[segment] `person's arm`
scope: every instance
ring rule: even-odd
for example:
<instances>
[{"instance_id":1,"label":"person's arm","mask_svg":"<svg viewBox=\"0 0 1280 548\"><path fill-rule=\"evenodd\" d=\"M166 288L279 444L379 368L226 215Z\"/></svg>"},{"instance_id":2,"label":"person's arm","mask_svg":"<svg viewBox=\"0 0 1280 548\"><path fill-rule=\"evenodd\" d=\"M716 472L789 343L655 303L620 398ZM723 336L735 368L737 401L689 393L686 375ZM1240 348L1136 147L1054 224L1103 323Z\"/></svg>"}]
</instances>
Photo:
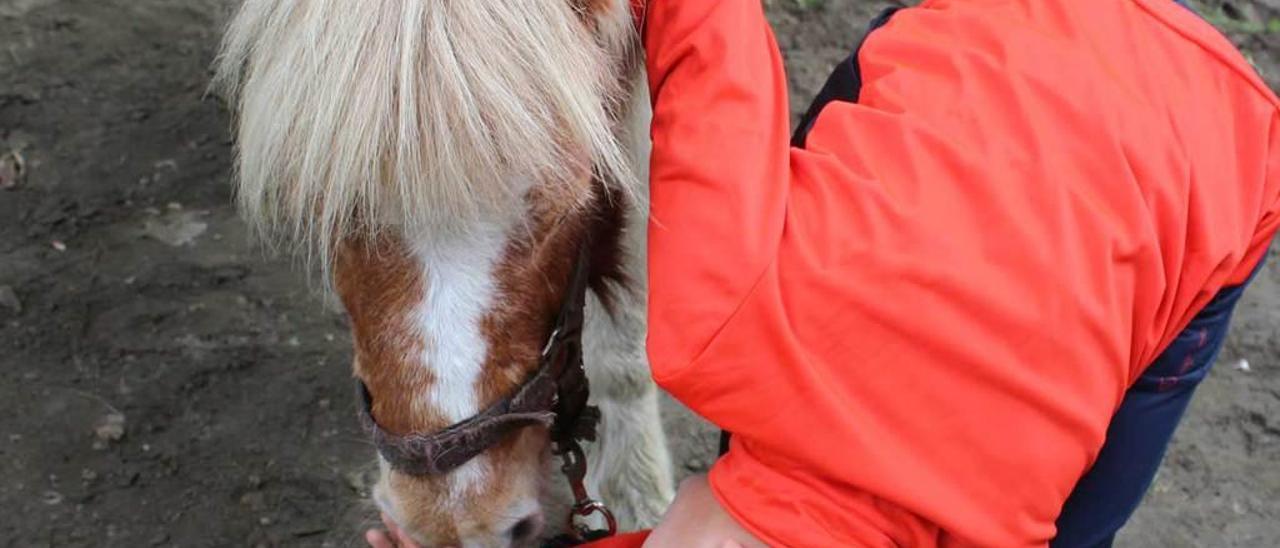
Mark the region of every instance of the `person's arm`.
<instances>
[{"instance_id":1,"label":"person's arm","mask_svg":"<svg viewBox=\"0 0 1280 548\"><path fill-rule=\"evenodd\" d=\"M654 111L651 171L651 217L649 234L650 318L649 352L655 378L660 381L690 364L730 317L775 258L783 230L789 184L789 122L786 80L780 55L759 0L649 0L647 8L644 38Z\"/></svg>"}]
</instances>

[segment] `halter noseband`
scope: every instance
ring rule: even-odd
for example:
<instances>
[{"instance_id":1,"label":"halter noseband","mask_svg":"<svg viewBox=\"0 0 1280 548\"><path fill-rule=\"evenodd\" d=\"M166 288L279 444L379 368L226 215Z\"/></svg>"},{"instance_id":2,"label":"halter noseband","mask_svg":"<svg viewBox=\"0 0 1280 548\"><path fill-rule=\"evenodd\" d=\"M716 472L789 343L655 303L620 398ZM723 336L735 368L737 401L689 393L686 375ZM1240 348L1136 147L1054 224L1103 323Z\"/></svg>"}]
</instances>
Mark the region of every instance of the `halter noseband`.
<instances>
[{"instance_id":1,"label":"halter noseband","mask_svg":"<svg viewBox=\"0 0 1280 548\"><path fill-rule=\"evenodd\" d=\"M572 525L575 517L586 517L599 512L608 523L607 537L616 529L612 514L599 502L589 498L582 483L587 469L579 441L594 441L600 414L596 407L587 405L589 389L584 367L581 342L586 294L589 283L590 245L584 244L580 249L566 294L553 329L540 355L539 369L509 397L499 400L476 415L433 433L396 434L383 429L372 416L372 397L365 384L357 379L361 422L370 432L379 453L395 471L420 477L445 475L498 443L514 430L537 425L549 426L555 453L564 459L562 470L568 478L576 500L570 519L571 531L581 537L599 537L601 532L593 533Z\"/></svg>"}]
</instances>

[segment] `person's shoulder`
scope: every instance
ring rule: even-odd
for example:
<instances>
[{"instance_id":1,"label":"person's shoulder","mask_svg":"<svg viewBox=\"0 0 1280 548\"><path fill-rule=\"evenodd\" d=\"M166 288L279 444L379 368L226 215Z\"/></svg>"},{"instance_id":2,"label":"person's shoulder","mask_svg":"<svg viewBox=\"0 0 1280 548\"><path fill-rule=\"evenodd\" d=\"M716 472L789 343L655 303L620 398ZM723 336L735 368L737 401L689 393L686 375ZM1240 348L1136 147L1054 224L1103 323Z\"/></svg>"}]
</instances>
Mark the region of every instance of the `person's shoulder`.
<instances>
[{"instance_id":1,"label":"person's shoulder","mask_svg":"<svg viewBox=\"0 0 1280 548\"><path fill-rule=\"evenodd\" d=\"M1169 0L1129 0L1153 25L1149 32L1165 32L1193 47L1188 61L1202 63L1226 71L1231 78L1246 86L1260 99L1280 109L1280 100L1260 76L1255 66L1220 31L1192 9Z\"/></svg>"}]
</instances>

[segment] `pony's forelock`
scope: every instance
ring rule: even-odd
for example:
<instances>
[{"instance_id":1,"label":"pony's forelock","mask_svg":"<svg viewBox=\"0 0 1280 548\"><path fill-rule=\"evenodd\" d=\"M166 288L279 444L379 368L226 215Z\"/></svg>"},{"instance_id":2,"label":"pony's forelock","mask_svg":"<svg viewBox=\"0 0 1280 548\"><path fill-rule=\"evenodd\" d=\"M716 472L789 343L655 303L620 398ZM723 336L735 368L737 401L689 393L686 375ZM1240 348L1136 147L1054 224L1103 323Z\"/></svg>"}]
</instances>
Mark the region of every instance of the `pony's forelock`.
<instances>
[{"instance_id":1,"label":"pony's forelock","mask_svg":"<svg viewBox=\"0 0 1280 548\"><path fill-rule=\"evenodd\" d=\"M388 229L407 232L464 230L474 220L510 215L524 207L521 199L534 184L563 187L555 194L584 205L590 198L591 173L624 188L633 180L632 170L616 138L616 106L624 100L623 79L634 66L636 49L627 0L612 0L612 11L599 17L593 34L568 2L556 0L247 0L229 26L217 65L215 85L233 101L238 114L238 200L242 213L259 234L295 245L326 269L339 239Z\"/></svg>"}]
</instances>

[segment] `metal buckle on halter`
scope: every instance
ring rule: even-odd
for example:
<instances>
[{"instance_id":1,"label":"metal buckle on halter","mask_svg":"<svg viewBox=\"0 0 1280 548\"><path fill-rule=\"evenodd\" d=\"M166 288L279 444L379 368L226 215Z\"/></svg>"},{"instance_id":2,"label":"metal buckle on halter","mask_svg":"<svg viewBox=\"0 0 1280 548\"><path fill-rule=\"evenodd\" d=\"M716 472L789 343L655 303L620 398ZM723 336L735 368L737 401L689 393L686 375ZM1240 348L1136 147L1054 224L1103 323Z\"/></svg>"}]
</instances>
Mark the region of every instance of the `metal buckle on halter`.
<instances>
[{"instance_id":1,"label":"metal buckle on halter","mask_svg":"<svg viewBox=\"0 0 1280 548\"><path fill-rule=\"evenodd\" d=\"M551 354L558 346L563 336L563 332L562 327L556 326L548 338L540 354L541 359L545 361L550 358Z\"/></svg>"},{"instance_id":2,"label":"metal buckle on halter","mask_svg":"<svg viewBox=\"0 0 1280 548\"><path fill-rule=\"evenodd\" d=\"M568 480L575 498L575 503L567 519L567 528L572 539L579 542L595 540L615 535L617 531L617 524L615 516L603 502L589 497L585 487L585 478L587 470L585 456L581 446L575 441L571 440L562 444L557 444L556 451L564 461L561 470ZM591 529L589 525L580 521L598 514L605 520L606 529Z\"/></svg>"}]
</instances>

